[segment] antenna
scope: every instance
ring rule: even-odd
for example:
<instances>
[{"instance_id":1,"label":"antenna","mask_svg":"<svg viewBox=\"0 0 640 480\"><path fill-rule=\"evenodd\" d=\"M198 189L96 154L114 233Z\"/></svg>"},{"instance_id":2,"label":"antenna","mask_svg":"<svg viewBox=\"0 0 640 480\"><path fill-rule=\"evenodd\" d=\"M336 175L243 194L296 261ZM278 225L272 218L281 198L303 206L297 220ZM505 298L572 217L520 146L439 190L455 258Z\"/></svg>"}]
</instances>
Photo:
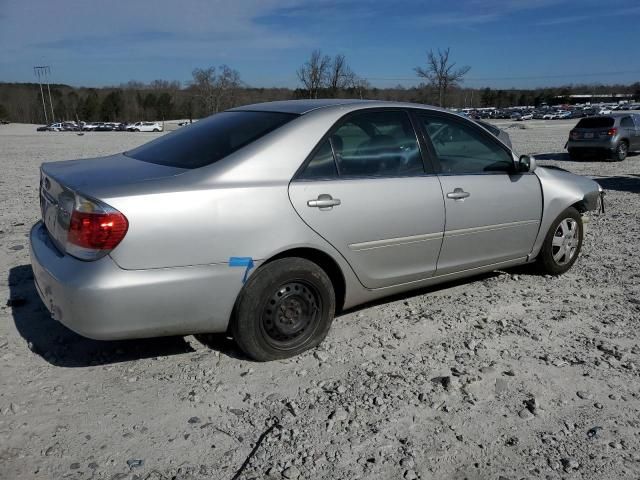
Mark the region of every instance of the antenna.
<instances>
[{"instance_id":1,"label":"antenna","mask_svg":"<svg viewBox=\"0 0 640 480\"><path fill-rule=\"evenodd\" d=\"M40 85L41 94L43 103L43 109L45 116L45 121L47 124L47 116L44 96L43 93L42 83L41 79L45 80L47 87L51 112L52 123L55 121L55 116L53 106L49 80L50 72L51 74L50 66L46 65L47 66L34 66L34 72L37 78Z\"/></svg>"}]
</instances>

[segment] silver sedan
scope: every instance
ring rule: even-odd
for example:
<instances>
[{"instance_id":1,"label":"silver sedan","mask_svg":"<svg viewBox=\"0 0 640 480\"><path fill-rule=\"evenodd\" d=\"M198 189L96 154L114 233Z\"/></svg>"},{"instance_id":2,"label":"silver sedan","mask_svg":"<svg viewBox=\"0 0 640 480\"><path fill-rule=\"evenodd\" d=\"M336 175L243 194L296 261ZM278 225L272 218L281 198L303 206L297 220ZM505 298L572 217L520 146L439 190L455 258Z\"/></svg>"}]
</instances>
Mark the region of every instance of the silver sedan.
<instances>
[{"instance_id":1,"label":"silver sedan","mask_svg":"<svg viewBox=\"0 0 640 480\"><path fill-rule=\"evenodd\" d=\"M600 189L594 181L556 169L537 167L533 158L516 156L507 145L481 125L440 109L412 104L346 100L276 102L246 106L217 114L122 154L99 158L42 164L40 194L42 218L31 230L31 258L37 290L53 317L80 334L100 340L229 331L246 354L256 360L282 359L318 345L325 337L336 312L389 295L497 269L532 263L547 274L562 274L576 262L583 240L582 214L598 207Z\"/></svg>"}]
</instances>

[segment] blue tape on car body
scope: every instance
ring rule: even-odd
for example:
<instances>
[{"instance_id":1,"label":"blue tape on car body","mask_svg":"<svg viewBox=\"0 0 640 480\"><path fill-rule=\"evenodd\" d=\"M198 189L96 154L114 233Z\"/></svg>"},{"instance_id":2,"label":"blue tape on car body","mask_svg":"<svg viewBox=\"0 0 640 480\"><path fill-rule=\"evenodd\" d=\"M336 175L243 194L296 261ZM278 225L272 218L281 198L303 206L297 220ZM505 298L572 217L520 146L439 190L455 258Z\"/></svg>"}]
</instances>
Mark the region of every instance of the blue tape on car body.
<instances>
[{"instance_id":1,"label":"blue tape on car body","mask_svg":"<svg viewBox=\"0 0 640 480\"><path fill-rule=\"evenodd\" d=\"M250 271L254 266L254 263L252 257L230 257L228 263L230 267L245 267L244 275L242 281L243 284L246 283L247 278Z\"/></svg>"}]
</instances>

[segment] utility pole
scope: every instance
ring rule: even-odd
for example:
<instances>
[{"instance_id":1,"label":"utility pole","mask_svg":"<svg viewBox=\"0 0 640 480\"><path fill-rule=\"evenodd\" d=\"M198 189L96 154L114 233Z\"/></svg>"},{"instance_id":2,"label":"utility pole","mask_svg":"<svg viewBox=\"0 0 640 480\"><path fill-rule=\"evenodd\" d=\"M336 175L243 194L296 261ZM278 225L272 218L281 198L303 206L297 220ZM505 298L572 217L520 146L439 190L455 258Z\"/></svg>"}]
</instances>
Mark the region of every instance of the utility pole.
<instances>
[{"instance_id":1,"label":"utility pole","mask_svg":"<svg viewBox=\"0 0 640 480\"><path fill-rule=\"evenodd\" d=\"M42 90L42 85L41 78L44 78L47 85L51 114L52 122L55 122L55 116L52 102L52 98L50 88L49 78L50 72L50 66L35 66L34 71L39 82L42 96L43 100L43 109L45 109L45 122L46 120L46 111L45 102Z\"/></svg>"},{"instance_id":2,"label":"utility pole","mask_svg":"<svg viewBox=\"0 0 640 480\"><path fill-rule=\"evenodd\" d=\"M43 107L43 111L45 120L45 124L48 125L48 122L45 102L41 80L42 70L40 70L44 67L33 66L34 72L34 74L38 80L40 88L41 96Z\"/></svg>"}]
</instances>

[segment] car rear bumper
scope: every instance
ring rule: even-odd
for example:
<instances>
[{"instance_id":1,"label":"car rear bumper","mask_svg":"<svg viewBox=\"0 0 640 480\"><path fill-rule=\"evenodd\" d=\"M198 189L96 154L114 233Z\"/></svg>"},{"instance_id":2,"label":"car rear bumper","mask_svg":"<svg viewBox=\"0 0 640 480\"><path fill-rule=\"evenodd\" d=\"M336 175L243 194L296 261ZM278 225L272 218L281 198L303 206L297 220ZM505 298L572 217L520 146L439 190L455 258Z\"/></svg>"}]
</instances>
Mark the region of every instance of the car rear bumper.
<instances>
[{"instance_id":1,"label":"car rear bumper","mask_svg":"<svg viewBox=\"0 0 640 480\"><path fill-rule=\"evenodd\" d=\"M614 152L617 144L617 143L608 139L606 140L569 140L567 144L567 150L582 150L603 151Z\"/></svg>"},{"instance_id":2,"label":"car rear bumper","mask_svg":"<svg viewBox=\"0 0 640 480\"><path fill-rule=\"evenodd\" d=\"M30 251L35 284L41 299L53 317L72 330L89 338L107 340L225 331L237 296L242 287L244 270L223 264L141 270L123 270L108 256L92 262L85 262L60 253L52 243L42 221L33 226L30 235Z\"/></svg>"}]
</instances>

